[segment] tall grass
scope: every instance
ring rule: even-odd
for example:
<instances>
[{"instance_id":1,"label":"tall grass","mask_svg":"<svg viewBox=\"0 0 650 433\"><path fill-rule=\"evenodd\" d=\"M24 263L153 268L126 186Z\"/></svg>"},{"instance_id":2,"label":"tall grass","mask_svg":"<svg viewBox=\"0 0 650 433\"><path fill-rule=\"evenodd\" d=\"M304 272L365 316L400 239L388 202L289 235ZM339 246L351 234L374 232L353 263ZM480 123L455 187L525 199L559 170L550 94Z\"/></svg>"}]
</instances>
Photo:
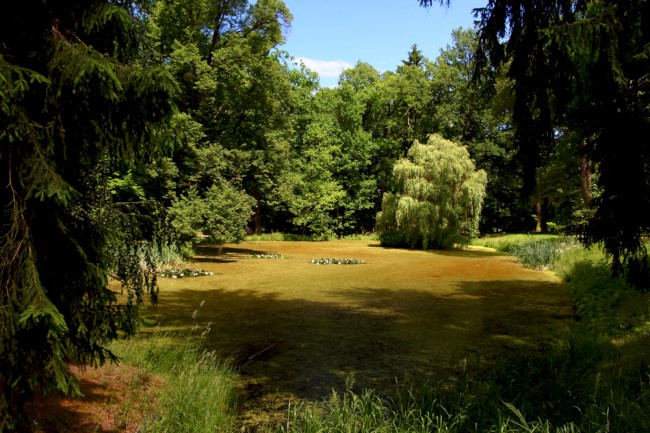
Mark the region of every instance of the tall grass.
<instances>
[{"instance_id":1,"label":"tall grass","mask_svg":"<svg viewBox=\"0 0 650 433\"><path fill-rule=\"evenodd\" d=\"M410 389L393 398L383 398L370 389L357 394L349 389L342 395L333 392L329 399L312 408L296 407L289 411L286 423L278 428L278 432L297 433L326 432L530 432L548 433L567 432L604 432L629 433L650 431L650 414L646 409L650 401L650 389L647 375L624 374L618 366L615 353L610 344L589 336L573 335L563 346L538 352L525 352L513 354L497 368L478 380L470 380L467 375L452 383ZM601 369L604 362L611 366L605 372Z\"/></svg>"},{"instance_id":2,"label":"tall grass","mask_svg":"<svg viewBox=\"0 0 650 433\"><path fill-rule=\"evenodd\" d=\"M180 248L175 243L155 240L152 242L146 242L138 244L136 253L142 262L150 261L158 271L167 267L176 265L184 261L184 255Z\"/></svg>"},{"instance_id":3,"label":"tall grass","mask_svg":"<svg viewBox=\"0 0 650 433\"><path fill-rule=\"evenodd\" d=\"M114 342L112 348L123 362L134 365L163 378L163 388L148 417L140 428L140 432L170 432L205 433L219 431L235 431L235 419L233 412L235 401L234 384L235 374L227 363L217 358L214 353L203 349L200 344L200 339L195 336L177 335L166 333L143 333L138 338Z\"/></svg>"},{"instance_id":4,"label":"tall grass","mask_svg":"<svg viewBox=\"0 0 650 433\"><path fill-rule=\"evenodd\" d=\"M528 241L515 244L510 249L510 253L516 257L520 263L527 267L538 270L547 270L553 268L559 261L563 255L574 249L579 248L579 244L573 238L565 237L544 238L534 237L529 237Z\"/></svg>"}]
</instances>

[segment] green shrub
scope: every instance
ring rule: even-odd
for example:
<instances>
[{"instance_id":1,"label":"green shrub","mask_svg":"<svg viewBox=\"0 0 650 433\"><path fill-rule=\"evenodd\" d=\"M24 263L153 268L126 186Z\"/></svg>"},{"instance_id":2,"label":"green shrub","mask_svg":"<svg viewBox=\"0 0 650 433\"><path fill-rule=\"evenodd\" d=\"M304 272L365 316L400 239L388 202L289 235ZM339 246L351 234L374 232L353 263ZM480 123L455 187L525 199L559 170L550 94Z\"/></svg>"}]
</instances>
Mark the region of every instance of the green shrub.
<instances>
[{"instance_id":1,"label":"green shrub","mask_svg":"<svg viewBox=\"0 0 650 433\"><path fill-rule=\"evenodd\" d=\"M168 211L170 224L181 240L188 242L197 241L200 233L207 235L212 242L238 242L245 238L245 227L250 217L253 213L254 199L247 195L243 189L227 182L213 185L205 191L201 191L197 188L193 187L174 201Z\"/></svg>"},{"instance_id":2,"label":"green shrub","mask_svg":"<svg viewBox=\"0 0 650 433\"><path fill-rule=\"evenodd\" d=\"M137 253L141 261L146 260L147 256L148 256L158 270L172 266L172 265L181 263L185 260L183 254L178 246L170 242L164 242L155 240L152 242L147 242L138 244Z\"/></svg>"}]
</instances>

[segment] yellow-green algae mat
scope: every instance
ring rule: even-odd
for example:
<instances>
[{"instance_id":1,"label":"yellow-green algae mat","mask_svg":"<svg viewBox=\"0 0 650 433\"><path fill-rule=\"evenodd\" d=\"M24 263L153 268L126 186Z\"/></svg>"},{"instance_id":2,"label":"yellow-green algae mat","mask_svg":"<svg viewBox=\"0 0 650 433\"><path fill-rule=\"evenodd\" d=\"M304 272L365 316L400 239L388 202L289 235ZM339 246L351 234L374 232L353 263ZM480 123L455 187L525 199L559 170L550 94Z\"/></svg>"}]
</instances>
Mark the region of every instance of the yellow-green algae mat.
<instances>
[{"instance_id":1,"label":"yellow-green algae mat","mask_svg":"<svg viewBox=\"0 0 650 433\"><path fill-rule=\"evenodd\" d=\"M458 371L458 365L464 361L488 365L510 348L533 347L554 341L566 329L572 312L566 286L552 273L525 269L507 255L478 249L461 251L423 251L383 248L375 241L331 241L327 242L248 242L217 247L198 247L194 265L215 274L196 278L162 279L159 306L146 312L160 321L161 329L193 331L196 336L208 331L203 338L205 347L232 361L242 377L244 424L256 425L282 421L288 402L321 400L333 389L344 390L347 377L354 377L355 389L373 388L382 394L390 394L396 383L418 383L444 379ZM316 265L308 262L318 258L355 258L367 263L351 265ZM285 257L272 259L254 258L256 254L277 254Z\"/></svg>"}]
</instances>

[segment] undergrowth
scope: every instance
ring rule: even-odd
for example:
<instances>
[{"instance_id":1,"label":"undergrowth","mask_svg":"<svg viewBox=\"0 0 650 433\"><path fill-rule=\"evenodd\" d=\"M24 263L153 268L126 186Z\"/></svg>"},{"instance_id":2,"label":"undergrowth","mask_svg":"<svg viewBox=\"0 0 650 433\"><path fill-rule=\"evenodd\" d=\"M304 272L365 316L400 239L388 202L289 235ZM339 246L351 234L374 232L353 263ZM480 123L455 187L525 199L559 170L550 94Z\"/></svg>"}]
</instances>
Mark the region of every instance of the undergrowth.
<instances>
[{"instance_id":1,"label":"undergrowth","mask_svg":"<svg viewBox=\"0 0 650 433\"><path fill-rule=\"evenodd\" d=\"M646 311L640 308L645 297L627 284L624 278L611 276L611 271L607 263L603 261L594 262L590 261L582 261L574 264L573 269L566 279L571 292L577 314L586 325L596 328L599 332L620 335L632 329Z\"/></svg>"}]
</instances>

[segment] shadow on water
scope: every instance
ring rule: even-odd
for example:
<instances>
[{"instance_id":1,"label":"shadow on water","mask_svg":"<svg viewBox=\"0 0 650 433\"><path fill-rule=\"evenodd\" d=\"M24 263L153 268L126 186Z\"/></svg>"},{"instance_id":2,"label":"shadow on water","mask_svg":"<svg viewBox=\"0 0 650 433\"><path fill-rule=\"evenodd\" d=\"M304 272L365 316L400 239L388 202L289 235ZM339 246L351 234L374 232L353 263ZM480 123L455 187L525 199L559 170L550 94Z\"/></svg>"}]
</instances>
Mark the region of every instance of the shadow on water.
<instances>
[{"instance_id":1,"label":"shadow on water","mask_svg":"<svg viewBox=\"0 0 650 433\"><path fill-rule=\"evenodd\" d=\"M224 289L179 290L163 295L155 312L163 326L192 327L192 314L196 310L197 333L209 326L210 331L205 338L206 348L232 360L246 382L248 398L254 400L272 394L285 403L290 399L321 400L333 390L344 391L347 377L354 376L356 389L373 388L382 394L390 394L396 383L416 383L446 379L458 372L458 367L463 360L481 360L481 366L489 365L502 353L513 348L532 348L551 341L568 325L571 313L564 285L559 283L521 280L461 282L445 293L363 286L333 292L342 303L282 298L279 293ZM258 410L259 402L249 404Z\"/></svg>"}]
</instances>

